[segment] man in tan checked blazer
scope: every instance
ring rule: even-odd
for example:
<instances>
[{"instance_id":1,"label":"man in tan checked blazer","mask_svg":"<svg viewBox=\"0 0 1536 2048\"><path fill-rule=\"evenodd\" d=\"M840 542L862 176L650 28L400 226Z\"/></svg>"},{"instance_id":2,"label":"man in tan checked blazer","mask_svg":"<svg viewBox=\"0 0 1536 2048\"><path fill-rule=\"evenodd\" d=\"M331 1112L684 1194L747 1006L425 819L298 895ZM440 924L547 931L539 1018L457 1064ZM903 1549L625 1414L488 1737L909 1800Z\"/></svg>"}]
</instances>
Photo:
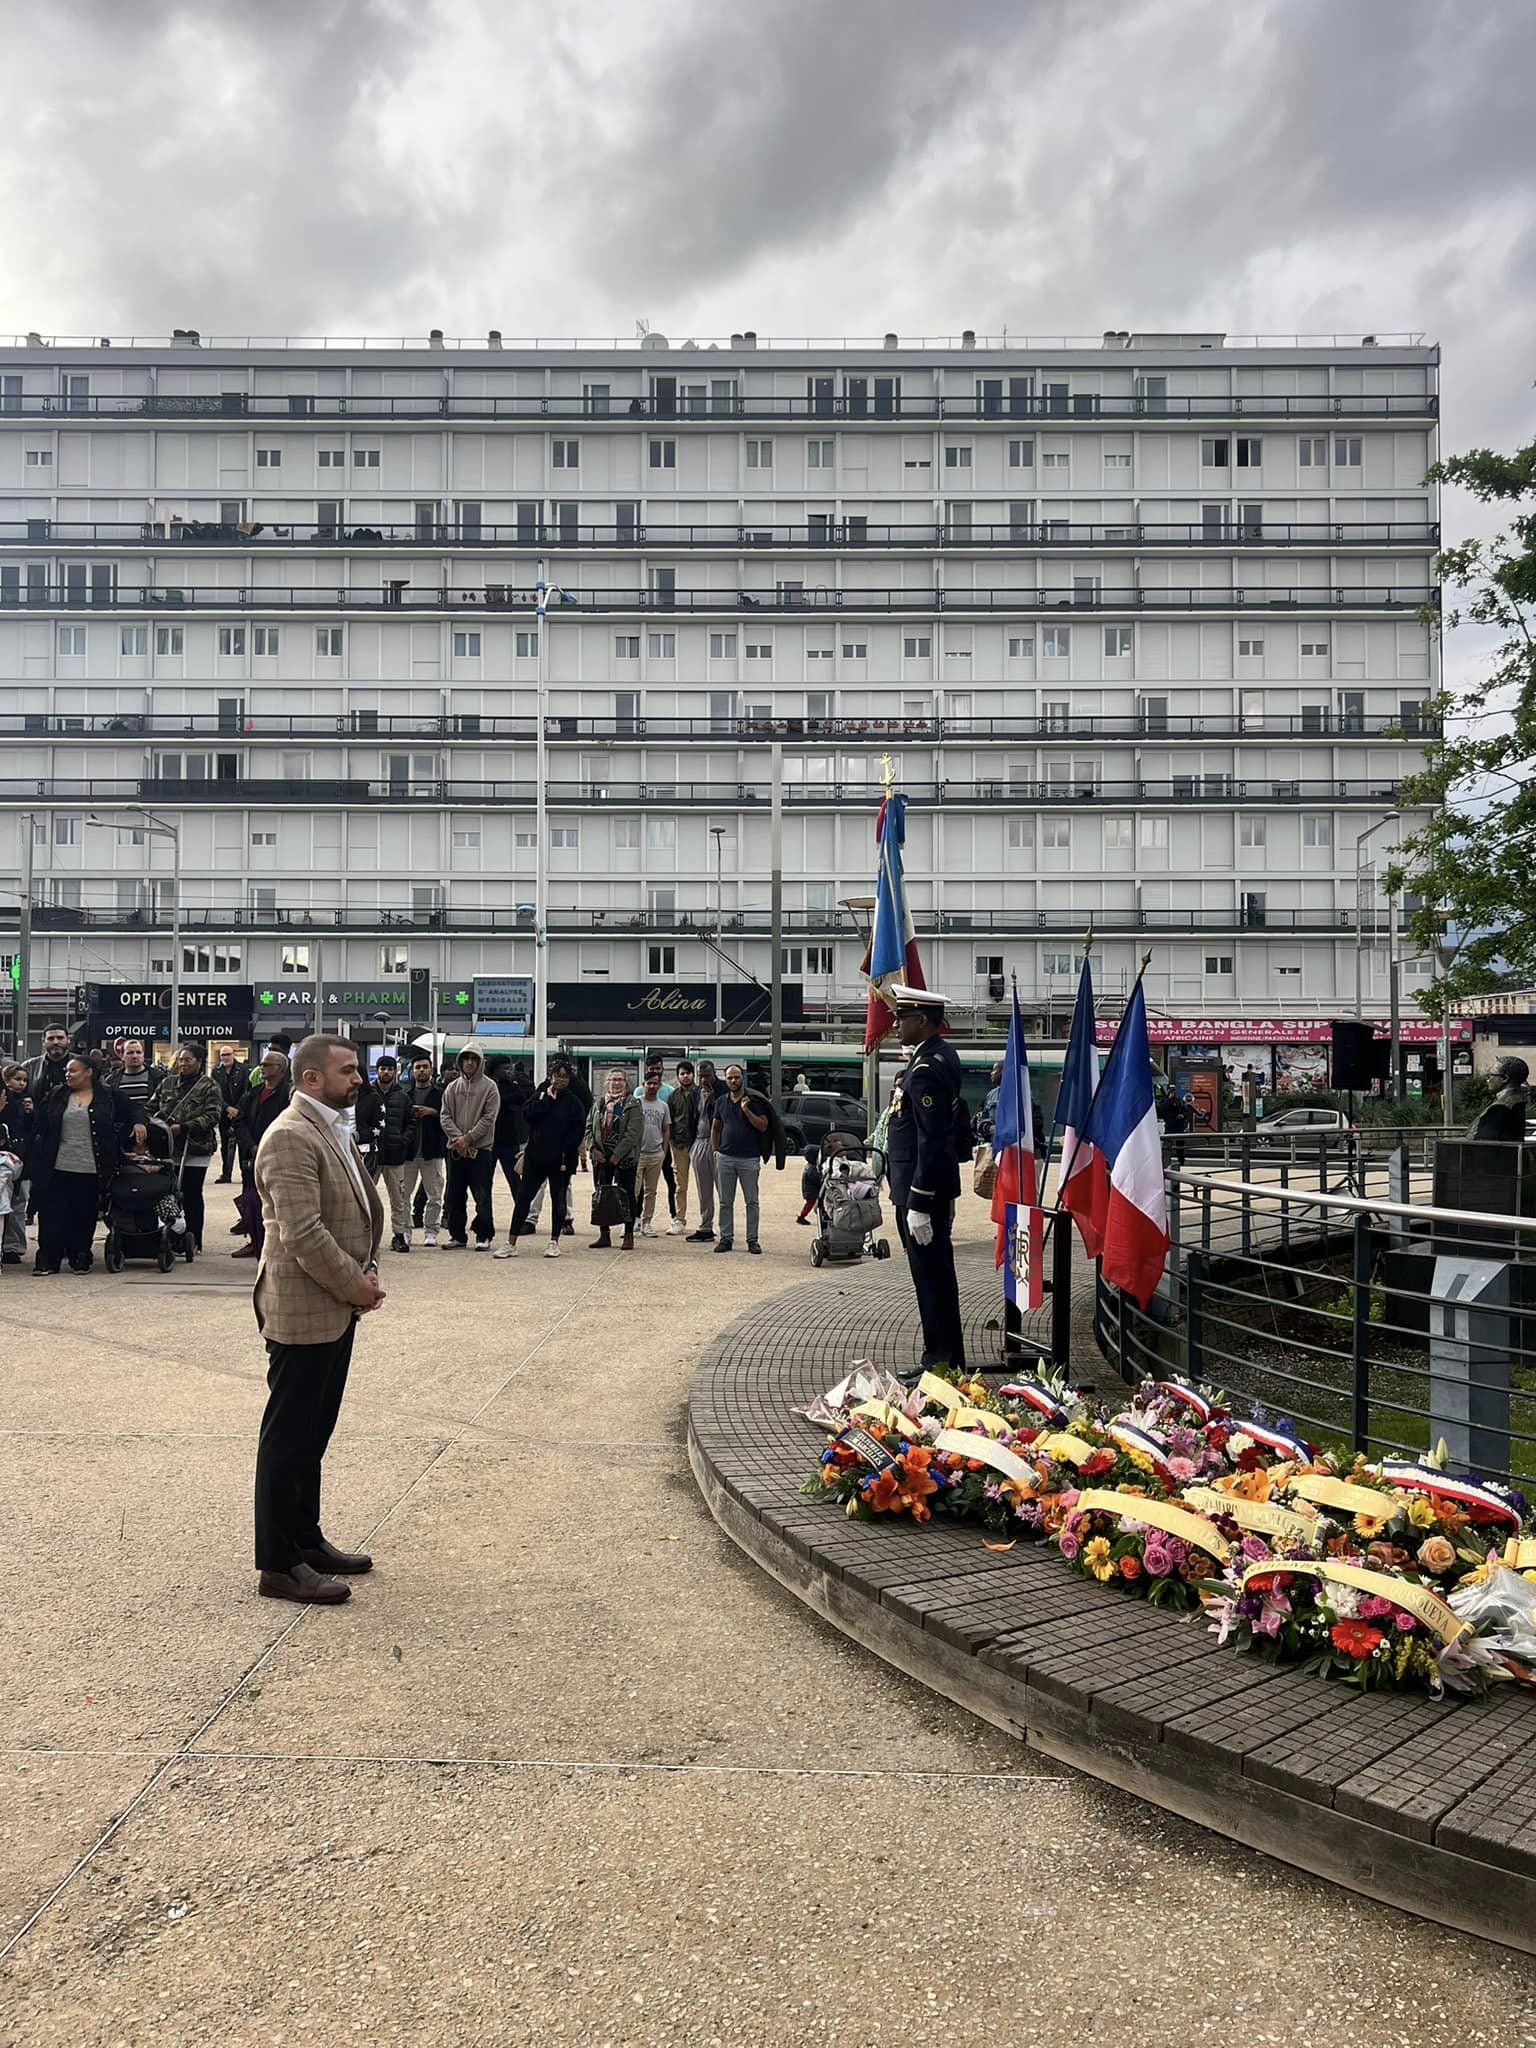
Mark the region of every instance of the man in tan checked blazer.
<instances>
[{"instance_id":1,"label":"man in tan checked blazer","mask_svg":"<svg viewBox=\"0 0 1536 2048\"><path fill-rule=\"evenodd\" d=\"M370 1556L340 1551L325 1538L320 1523L321 1468L344 1392L358 1317L384 1302L376 1265L384 1220L382 1203L365 1169L346 1115L363 1085L355 1049L346 1040L322 1034L304 1039L292 1057L293 1100L265 1132L256 1155L255 1172L266 1235L254 1291L255 1313L269 1355L269 1398L261 1426L255 1477L255 1559L262 1596L319 1604L338 1604L351 1596L345 1576L371 1570Z\"/></svg>"}]
</instances>

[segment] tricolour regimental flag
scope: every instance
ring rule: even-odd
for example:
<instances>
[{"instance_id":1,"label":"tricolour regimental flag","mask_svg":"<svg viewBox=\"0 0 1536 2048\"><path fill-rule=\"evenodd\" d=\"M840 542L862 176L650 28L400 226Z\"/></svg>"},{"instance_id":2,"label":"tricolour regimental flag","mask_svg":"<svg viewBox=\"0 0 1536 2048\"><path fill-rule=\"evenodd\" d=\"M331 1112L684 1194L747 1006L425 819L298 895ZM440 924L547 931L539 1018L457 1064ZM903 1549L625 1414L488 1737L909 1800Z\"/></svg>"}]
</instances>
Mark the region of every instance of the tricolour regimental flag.
<instances>
[{"instance_id":1,"label":"tricolour regimental flag","mask_svg":"<svg viewBox=\"0 0 1536 2048\"><path fill-rule=\"evenodd\" d=\"M1062 1131L1057 1202L1072 1215L1089 1257L1097 1256L1101 1249L1108 1202L1108 1181L1104 1158L1086 1133L1088 1113L1100 1076L1095 1037L1094 1004L1089 960L1085 951L1055 1112L1055 1121Z\"/></svg>"},{"instance_id":2,"label":"tricolour regimental flag","mask_svg":"<svg viewBox=\"0 0 1536 2048\"><path fill-rule=\"evenodd\" d=\"M1040 1208L1027 1051L1015 984L992 1141L996 1171L990 1211L997 1228L995 1262L1004 1271L1004 1298L1022 1308L1039 1308L1043 1298L1043 1215Z\"/></svg>"},{"instance_id":3,"label":"tricolour regimental flag","mask_svg":"<svg viewBox=\"0 0 1536 2048\"><path fill-rule=\"evenodd\" d=\"M1138 979L1107 1060L1101 1082L1088 1115L1086 1136L1101 1152L1108 1169L1109 1187L1101 1253L1103 1275L1146 1308L1161 1276L1169 1247L1161 1134L1156 1118L1144 993Z\"/></svg>"},{"instance_id":4,"label":"tricolour regimental flag","mask_svg":"<svg viewBox=\"0 0 1536 2048\"><path fill-rule=\"evenodd\" d=\"M895 1027L895 1015L883 995L894 984L926 988L904 885L902 850L904 839L905 798L894 791L882 801L876 824L878 867L875 910L865 974L869 984L865 1041L866 1053L879 1044Z\"/></svg>"}]
</instances>

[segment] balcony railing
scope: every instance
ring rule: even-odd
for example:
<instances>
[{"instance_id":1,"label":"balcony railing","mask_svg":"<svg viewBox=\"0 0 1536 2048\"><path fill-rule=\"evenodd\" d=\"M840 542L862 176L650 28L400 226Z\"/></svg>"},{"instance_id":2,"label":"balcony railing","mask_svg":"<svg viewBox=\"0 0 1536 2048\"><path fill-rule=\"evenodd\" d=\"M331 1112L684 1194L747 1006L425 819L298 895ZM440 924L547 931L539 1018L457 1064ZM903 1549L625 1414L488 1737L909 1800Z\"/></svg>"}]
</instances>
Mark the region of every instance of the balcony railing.
<instances>
[{"instance_id":1,"label":"balcony railing","mask_svg":"<svg viewBox=\"0 0 1536 2048\"><path fill-rule=\"evenodd\" d=\"M826 587L650 590L604 587L564 588L551 615L603 614L652 617L768 615L1001 614L1206 611L1304 615L1345 610L1409 615L1438 599L1437 587L1382 585L1268 587L1106 586L1096 578L1091 585L969 588L840 588ZM232 612L335 614L510 612L531 620L538 597L533 586L431 587L399 583L380 587L130 584L114 581L110 589L0 582L0 611L147 612L160 616Z\"/></svg>"},{"instance_id":2,"label":"balcony railing","mask_svg":"<svg viewBox=\"0 0 1536 2048\"><path fill-rule=\"evenodd\" d=\"M655 745L737 744L770 742L938 745L982 742L1372 740L1388 738L1415 745L1439 736L1442 724L1436 716L1336 711L1319 707L1291 714L1176 713L1098 714L1055 712L1042 715L894 717L609 715L600 717L554 714L545 717L549 744L582 745L628 742ZM535 743L534 720L477 714L398 714L364 710L332 716L315 713L149 713L120 711L0 714L0 741L37 739L122 741L133 737L218 741L383 740L484 744Z\"/></svg>"},{"instance_id":3,"label":"balcony railing","mask_svg":"<svg viewBox=\"0 0 1536 2048\"><path fill-rule=\"evenodd\" d=\"M0 519L0 549L108 549L118 552L169 547L220 550L345 551L451 549L457 552L541 550L784 552L802 551L1065 550L1136 547L1227 551L1244 548L1429 548L1439 545L1439 523L1422 520L1292 520L1239 517L1235 509L1229 521L1084 521L1048 519L885 522L854 516L790 523L629 523L541 518L502 522L431 519L375 524L355 518L340 523L248 521L188 518L157 521L88 521L38 517Z\"/></svg>"},{"instance_id":4,"label":"balcony railing","mask_svg":"<svg viewBox=\"0 0 1536 2048\"><path fill-rule=\"evenodd\" d=\"M1116 395L1035 393L998 396L832 393L815 395L752 393L662 396L610 394L606 400L584 394L471 395L443 394L316 396L296 400L285 394L8 395L0 416L26 420L228 422L233 419L285 425L414 422L426 419L520 424L580 421L617 427L637 421L709 428L725 421L805 423L852 421L861 429L898 422L933 421L1006 424L1045 421L1056 427L1075 423L1155 421L1159 425L1207 421L1417 420L1434 418L1439 402L1433 394L1342 394L1319 391L1292 394Z\"/></svg>"},{"instance_id":5,"label":"balcony railing","mask_svg":"<svg viewBox=\"0 0 1536 2048\"><path fill-rule=\"evenodd\" d=\"M1266 909L1231 905L1189 909L1037 909L913 910L918 934L1080 935L1088 922L1097 934L1263 931L1272 934L1340 935L1356 931L1355 915L1348 909ZM408 930L459 935L533 932L532 907L443 906L438 908L376 907L265 908L252 906L182 908L182 933L313 935ZM556 908L549 913L548 928L553 934L714 934L718 925L708 909ZM170 933L173 923L168 909L83 909L38 903L33 912L34 930L47 932ZM865 937L846 912L786 911L782 925L786 935L842 936L863 945ZM727 936L771 937L770 912L755 910L727 912L717 928ZM0 941L17 930L16 907L0 903Z\"/></svg>"},{"instance_id":6,"label":"balcony railing","mask_svg":"<svg viewBox=\"0 0 1536 2048\"><path fill-rule=\"evenodd\" d=\"M402 776L330 778L185 778L120 776L84 778L0 778L0 805L45 803L69 806L149 802L195 807L236 805L293 806L531 807L536 799L533 779L469 779ZM1053 808L1148 806L1199 809L1228 805L1281 806L1355 804L1396 807L1401 790L1392 778L1257 778L1210 774L1162 779L1075 778L1071 783L1039 778L903 780L901 788L911 806ZM614 779L547 780L545 793L550 804L585 807L765 807L773 801L771 782L738 780ZM813 781L795 779L784 782L784 803L793 808L877 807L885 792L882 782L861 779Z\"/></svg>"}]
</instances>

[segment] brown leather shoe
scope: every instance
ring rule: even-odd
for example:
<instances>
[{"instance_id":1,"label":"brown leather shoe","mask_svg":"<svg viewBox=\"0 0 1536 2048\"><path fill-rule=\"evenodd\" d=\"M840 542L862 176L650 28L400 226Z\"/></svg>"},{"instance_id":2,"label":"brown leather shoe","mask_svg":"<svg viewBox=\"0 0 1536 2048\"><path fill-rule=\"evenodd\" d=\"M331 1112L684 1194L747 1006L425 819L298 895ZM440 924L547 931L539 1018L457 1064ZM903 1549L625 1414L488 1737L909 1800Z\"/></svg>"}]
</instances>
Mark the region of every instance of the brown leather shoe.
<instances>
[{"instance_id":1,"label":"brown leather shoe","mask_svg":"<svg viewBox=\"0 0 1536 2048\"><path fill-rule=\"evenodd\" d=\"M301 1557L304 1564L321 1574L352 1575L367 1573L374 1567L372 1557L365 1553L348 1553L336 1548L323 1536L318 1546L301 1550Z\"/></svg>"},{"instance_id":2,"label":"brown leather shoe","mask_svg":"<svg viewBox=\"0 0 1536 2048\"><path fill-rule=\"evenodd\" d=\"M257 1249L252 1245L248 1244L230 1253L231 1257L236 1259L255 1258L259 1256Z\"/></svg>"},{"instance_id":3,"label":"brown leather shoe","mask_svg":"<svg viewBox=\"0 0 1536 2048\"><path fill-rule=\"evenodd\" d=\"M289 1572L264 1571L259 1575L258 1593L263 1597L287 1600L307 1604L340 1604L351 1598L351 1587L339 1579L322 1575L307 1563L300 1561Z\"/></svg>"}]
</instances>

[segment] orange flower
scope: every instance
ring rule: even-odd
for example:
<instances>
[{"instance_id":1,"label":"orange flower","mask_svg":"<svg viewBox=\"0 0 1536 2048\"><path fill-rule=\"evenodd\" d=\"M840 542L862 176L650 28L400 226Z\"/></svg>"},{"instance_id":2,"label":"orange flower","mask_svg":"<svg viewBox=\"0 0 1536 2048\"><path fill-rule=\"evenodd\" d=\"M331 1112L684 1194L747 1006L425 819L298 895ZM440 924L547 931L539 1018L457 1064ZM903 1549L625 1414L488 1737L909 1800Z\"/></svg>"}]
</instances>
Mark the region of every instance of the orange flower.
<instances>
[{"instance_id":1,"label":"orange flower","mask_svg":"<svg viewBox=\"0 0 1536 2048\"><path fill-rule=\"evenodd\" d=\"M1249 1470L1218 1478L1214 1482L1217 1489L1238 1498L1258 1502L1266 1502L1271 1498L1272 1482L1270 1470L1256 1467Z\"/></svg>"},{"instance_id":2,"label":"orange flower","mask_svg":"<svg viewBox=\"0 0 1536 2048\"><path fill-rule=\"evenodd\" d=\"M880 1512L891 1509L898 1493L897 1468L893 1466L875 1477L865 1491L864 1498L873 1511Z\"/></svg>"},{"instance_id":3,"label":"orange flower","mask_svg":"<svg viewBox=\"0 0 1536 2048\"><path fill-rule=\"evenodd\" d=\"M1140 1561L1133 1555L1127 1554L1118 1559L1118 1569L1121 1577L1128 1582L1133 1582L1141 1576L1142 1569Z\"/></svg>"}]
</instances>

